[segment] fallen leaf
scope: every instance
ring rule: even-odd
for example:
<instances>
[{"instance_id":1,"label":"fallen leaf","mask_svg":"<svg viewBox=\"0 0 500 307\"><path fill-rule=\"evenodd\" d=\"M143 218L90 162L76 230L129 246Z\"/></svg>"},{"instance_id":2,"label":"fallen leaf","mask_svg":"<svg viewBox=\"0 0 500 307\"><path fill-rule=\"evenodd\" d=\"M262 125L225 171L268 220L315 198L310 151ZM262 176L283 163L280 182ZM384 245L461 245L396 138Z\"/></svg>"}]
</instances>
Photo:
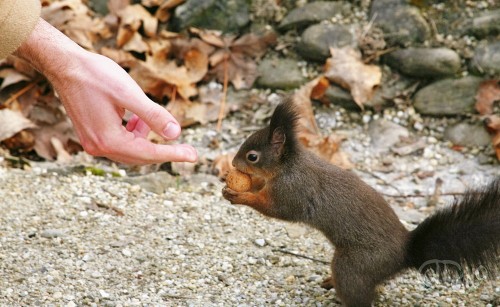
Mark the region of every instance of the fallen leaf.
<instances>
[{"instance_id":1,"label":"fallen leaf","mask_svg":"<svg viewBox=\"0 0 500 307\"><path fill-rule=\"evenodd\" d=\"M142 24L145 35L149 37L153 37L156 36L158 25L158 20L147 11L141 4L136 4L127 6L121 10L117 14L121 20L120 24L122 27L126 26L135 31L137 31Z\"/></svg>"},{"instance_id":2,"label":"fallen leaf","mask_svg":"<svg viewBox=\"0 0 500 307\"><path fill-rule=\"evenodd\" d=\"M363 109L365 103L371 99L381 82L382 74L380 67L375 65L368 65L363 63L360 51L351 47L335 48L330 48L331 56L327 61L325 67L325 76L331 81L338 84L351 92L355 102Z\"/></svg>"},{"instance_id":3,"label":"fallen leaf","mask_svg":"<svg viewBox=\"0 0 500 307\"><path fill-rule=\"evenodd\" d=\"M232 152L230 153L222 154L215 158L212 164L212 173L220 178L224 178L230 169L232 169L232 161L234 158L236 154L236 152Z\"/></svg>"},{"instance_id":4,"label":"fallen leaf","mask_svg":"<svg viewBox=\"0 0 500 307\"><path fill-rule=\"evenodd\" d=\"M475 107L479 114L483 115L492 114L493 112L494 103L500 100L500 80L486 80L481 83L478 90L476 97L476 102Z\"/></svg>"},{"instance_id":5,"label":"fallen leaf","mask_svg":"<svg viewBox=\"0 0 500 307\"><path fill-rule=\"evenodd\" d=\"M298 138L305 147L331 163L343 168L352 168L352 165L345 154L339 151L341 142L345 139L343 137L333 134L327 136L323 136L317 124L312 107L311 95L318 86L322 87L322 77L318 77L303 86L292 96L296 109L299 114L299 119L297 125L297 130Z\"/></svg>"},{"instance_id":6,"label":"fallen leaf","mask_svg":"<svg viewBox=\"0 0 500 307\"><path fill-rule=\"evenodd\" d=\"M19 112L16 112L9 109L2 109L0 112L0 122L2 123L0 126L0 142L6 139L11 137L21 131L30 128L36 127L36 125L25 117Z\"/></svg>"},{"instance_id":7,"label":"fallen leaf","mask_svg":"<svg viewBox=\"0 0 500 307\"><path fill-rule=\"evenodd\" d=\"M64 149L64 145L62 144L61 140L55 137L50 138L50 142L54 149L56 153L56 161L59 163L67 163L71 161L72 159L71 155Z\"/></svg>"},{"instance_id":8,"label":"fallen leaf","mask_svg":"<svg viewBox=\"0 0 500 307\"><path fill-rule=\"evenodd\" d=\"M212 68L209 73L215 76L218 81L222 83L226 76L236 89L251 88L257 77L257 67L255 60L263 56L267 50L267 47L276 42L276 35L270 32L262 36L258 36L251 33L238 37L234 35L227 35L223 36L220 31L213 31L190 28L191 33L197 34L205 42L217 48L210 56L209 61Z\"/></svg>"},{"instance_id":9,"label":"fallen leaf","mask_svg":"<svg viewBox=\"0 0 500 307\"><path fill-rule=\"evenodd\" d=\"M32 132L28 130L22 130L11 137L4 140L2 143L8 149L12 151L19 152L28 152L32 150L36 141Z\"/></svg>"},{"instance_id":10,"label":"fallen leaf","mask_svg":"<svg viewBox=\"0 0 500 307\"><path fill-rule=\"evenodd\" d=\"M50 161L57 158L57 153L53 145L52 139L55 138L59 139L65 150L72 154L76 151L80 151L82 150L80 146L76 146L76 148L72 145L79 144L79 141L74 132L71 122L66 118L65 120L53 125L43 126L33 130L35 138L35 144L34 149L38 156Z\"/></svg>"},{"instance_id":11,"label":"fallen leaf","mask_svg":"<svg viewBox=\"0 0 500 307\"><path fill-rule=\"evenodd\" d=\"M0 91L5 88L11 85L24 81L29 81L31 78L23 74L12 68L4 68L0 70L0 79L4 79L3 80L0 87Z\"/></svg>"}]
</instances>

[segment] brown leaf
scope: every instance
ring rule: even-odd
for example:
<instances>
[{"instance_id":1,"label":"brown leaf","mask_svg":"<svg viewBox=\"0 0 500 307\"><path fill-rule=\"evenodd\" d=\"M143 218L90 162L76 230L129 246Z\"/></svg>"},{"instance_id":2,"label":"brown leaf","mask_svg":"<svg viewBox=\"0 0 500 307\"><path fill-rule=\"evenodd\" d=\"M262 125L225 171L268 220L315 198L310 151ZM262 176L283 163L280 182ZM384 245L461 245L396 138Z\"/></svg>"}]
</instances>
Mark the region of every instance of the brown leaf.
<instances>
[{"instance_id":1,"label":"brown leaf","mask_svg":"<svg viewBox=\"0 0 500 307\"><path fill-rule=\"evenodd\" d=\"M33 130L35 137L35 144L34 148L37 154L41 157L47 160L53 160L57 157L57 153L53 145L52 139L55 138L59 139L61 143L64 147L67 152L72 153L75 151L70 149L72 144L79 144L79 141L75 134L72 126L69 120L65 120L58 123L54 125L49 125L41 127L38 129Z\"/></svg>"},{"instance_id":2,"label":"brown leaf","mask_svg":"<svg viewBox=\"0 0 500 307\"><path fill-rule=\"evenodd\" d=\"M36 127L36 125L25 117L19 112L12 111L9 109L2 109L0 112L0 123L2 123L0 126L0 141L4 141L6 139L11 137L21 131L30 128Z\"/></svg>"},{"instance_id":3,"label":"brown leaf","mask_svg":"<svg viewBox=\"0 0 500 307\"><path fill-rule=\"evenodd\" d=\"M267 47L276 42L276 37L274 33L270 33L260 36L250 33L242 36L238 38L234 35L227 35L223 36L220 32L215 31L201 30L193 28L191 32L200 36L202 40L211 45L218 48L213 54L211 54L209 60L212 67L210 74L215 76L219 82L223 83L226 76L236 89L251 88L257 77L257 66L254 59L262 56L267 51Z\"/></svg>"},{"instance_id":4,"label":"brown leaf","mask_svg":"<svg viewBox=\"0 0 500 307\"><path fill-rule=\"evenodd\" d=\"M226 177L225 176L232 167L232 161L237 153L233 152L231 153L223 154L216 157L212 164L212 173L220 178Z\"/></svg>"},{"instance_id":5,"label":"brown leaf","mask_svg":"<svg viewBox=\"0 0 500 307\"><path fill-rule=\"evenodd\" d=\"M167 106L167 110L177 119L182 127L187 127L198 123L202 124L206 124L209 122L217 120L218 116L219 108L219 103L204 103L188 101L184 101L177 99L177 100L169 102Z\"/></svg>"},{"instance_id":6,"label":"brown leaf","mask_svg":"<svg viewBox=\"0 0 500 307\"><path fill-rule=\"evenodd\" d=\"M476 97L476 102L475 107L479 114L483 115L492 114L493 112L493 106L496 101L500 101L500 80L486 80L481 83L478 90Z\"/></svg>"},{"instance_id":7,"label":"brown leaf","mask_svg":"<svg viewBox=\"0 0 500 307\"><path fill-rule=\"evenodd\" d=\"M370 65L364 64L361 58L361 53L351 47L335 48L331 47L330 50L332 56L327 61L325 67L325 76L330 80L349 90L355 102L363 109L364 103L368 102L372 97L375 91L381 82L382 74L380 67L375 65Z\"/></svg>"},{"instance_id":8,"label":"brown leaf","mask_svg":"<svg viewBox=\"0 0 500 307\"><path fill-rule=\"evenodd\" d=\"M0 89L1 90L11 85L24 81L29 81L31 78L11 68L4 68L0 70L0 79L4 79L3 80L1 84Z\"/></svg>"},{"instance_id":9,"label":"brown leaf","mask_svg":"<svg viewBox=\"0 0 500 307\"><path fill-rule=\"evenodd\" d=\"M130 5L119 11L117 15L121 18L121 26L129 26L133 30L137 31L142 24L145 33L147 37L152 37L156 36L156 32L158 27L158 20L149 13L143 6L139 4Z\"/></svg>"},{"instance_id":10,"label":"brown leaf","mask_svg":"<svg viewBox=\"0 0 500 307\"><path fill-rule=\"evenodd\" d=\"M19 152L28 152L32 150L35 143L35 139L32 132L28 130L22 130L11 137L7 139L6 139L2 142L8 150L13 150Z\"/></svg>"},{"instance_id":11,"label":"brown leaf","mask_svg":"<svg viewBox=\"0 0 500 307\"><path fill-rule=\"evenodd\" d=\"M329 86L329 82L328 79L323 76L318 80L318 81L317 85L313 87L311 94L311 98L314 99L318 100L322 98L324 95Z\"/></svg>"},{"instance_id":12,"label":"brown leaf","mask_svg":"<svg viewBox=\"0 0 500 307\"><path fill-rule=\"evenodd\" d=\"M302 143L306 147L324 159L340 167L347 168L352 168L352 165L344 154L339 151L340 145L344 138L333 134L326 136L322 135L317 125L312 107L311 97L312 93L322 81L322 77L318 77L303 86L292 96L299 116L297 127L298 138Z\"/></svg>"},{"instance_id":13,"label":"brown leaf","mask_svg":"<svg viewBox=\"0 0 500 307\"><path fill-rule=\"evenodd\" d=\"M84 4L79 0L62 0L64 1L53 2L42 8L42 17L54 26L60 30L81 46L91 50L93 49L93 43L97 41L101 32L105 32L105 27L102 21L91 17L92 13L85 4Z\"/></svg>"}]
</instances>

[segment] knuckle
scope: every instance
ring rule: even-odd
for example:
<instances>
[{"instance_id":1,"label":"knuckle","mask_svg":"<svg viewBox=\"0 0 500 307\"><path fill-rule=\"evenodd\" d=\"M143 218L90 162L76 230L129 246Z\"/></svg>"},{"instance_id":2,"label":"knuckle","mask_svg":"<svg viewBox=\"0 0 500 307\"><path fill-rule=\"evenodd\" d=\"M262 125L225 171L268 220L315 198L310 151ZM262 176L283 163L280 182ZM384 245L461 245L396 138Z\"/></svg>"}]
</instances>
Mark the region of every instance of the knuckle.
<instances>
[{"instance_id":1,"label":"knuckle","mask_svg":"<svg viewBox=\"0 0 500 307\"><path fill-rule=\"evenodd\" d=\"M150 107L145 116L145 121L152 124L158 123L162 120L163 116L163 109L160 107L155 105L155 106Z\"/></svg>"}]
</instances>

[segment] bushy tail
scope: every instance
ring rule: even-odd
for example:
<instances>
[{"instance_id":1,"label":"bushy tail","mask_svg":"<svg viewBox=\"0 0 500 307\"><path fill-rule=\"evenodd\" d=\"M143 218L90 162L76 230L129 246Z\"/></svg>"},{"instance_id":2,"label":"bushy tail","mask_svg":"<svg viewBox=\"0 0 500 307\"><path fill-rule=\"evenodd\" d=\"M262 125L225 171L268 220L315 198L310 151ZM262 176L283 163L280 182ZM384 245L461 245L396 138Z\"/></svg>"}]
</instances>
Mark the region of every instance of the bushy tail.
<instances>
[{"instance_id":1,"label":"bushy tail","mask_svg":"<svg viewBox=\"0 0 500 307\"><path fill-rule=\"evenodd\" d=\"M422 271L426 265L434 263L458 265L463 270L478 268L486 268L490 274L494 274L498 268L500 252L500 176L489 185L483 189L468 192L461 201L455 202L452 206L440 211L426 219L414 230L410 234L408 249L408 265Z\"/></svg>"}]
</instances>

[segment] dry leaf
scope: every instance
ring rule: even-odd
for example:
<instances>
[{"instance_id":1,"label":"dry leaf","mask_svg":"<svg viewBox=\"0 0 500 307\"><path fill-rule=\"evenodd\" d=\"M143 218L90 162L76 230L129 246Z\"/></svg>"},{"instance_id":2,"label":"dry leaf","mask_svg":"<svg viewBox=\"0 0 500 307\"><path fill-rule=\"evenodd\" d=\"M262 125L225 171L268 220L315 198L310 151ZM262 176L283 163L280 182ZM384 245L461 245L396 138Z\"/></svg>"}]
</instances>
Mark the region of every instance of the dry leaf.
<instances>
[{"instance_id":1,"label":"dry leaf","mask_svg":"<svg viewBox=\"0 0 500 307\"><path fill-rule=\"evenodd\" d=\"M219 82L223 83L226 76L236 89L251 88L257 77L257 67L255 60L265 54L268 46L276 42L276 35L272 33L260 36L251 33L238 37L231 35L222 36L221 32L195 29L193 28L191 32L199 35L202 40L211 45L218 48L215 52L210 55L209 61L212 68L210 74L215 76Z\"/></svg>"},{"instance_id":2,"label":"dry leaf","mask_svg":"<svg viewBox=\"0 0 500 307\"><path fill-rule=\"evenodd\" d=\"M90 50L93 50L93 44L99 39L100 35L107 32L106 28L102 20L92 18L92 13L85 4L83 4L81 0L62 0L64 1L53 2L42 8L42 17L54 26L64 33L81 46Z\"/></svg>"},{"instance_id":3,"label":"dry leaf","mask_svg":"<svg viewBox=\"0 0 500 307\"><path fill-rule=\"evenodd\" d=\"M137 31L142 24L144 31L147 37L152 37L156 36L156 32L158 27L158 20L149 13L143 6L139 4L130 5L119 11L117 15L119 16L121 20L120 25L129 27L135 31Z\"/></svg>"},{"instance_id":4,"label":"dry leaf","mask_svg":"<svg viewBox=\"0 0 500 307\"><path fill-rule=\"evenodd\" d=\"M13 136L19 132L26 129L36 127L36 125L25 117L19 112L16 112L9 109L2 109L0 112L0 122L2 123L0 126L0 141L4 141L4 140Z\"/></svg>"},{"instance_id":5,"label":"dry leaf","mask_svg":"<svg viewBox=\"0 0 500 307\"><path fill-rule=\"evenodd\" d=\"M229 153L220 155L216 158L215 159L212 164L212 173L220 178L222 178L227 174L230 169L232 169L232 161L237 153L233 152Z\"/></svg>"},{"instance_id":6,"label":"dry leaf","mask_svg":"<svg viewBox=\"0 0 500 307\"><path fill-rule=\"evenodd\" d=\"M322 77L318 77L301 87L293 96L294 103L299 114L299 118L297 126L298 139L308 148L319 156L332 163L343 168L352 168L352 165L347 158L347 156L339 151L340 145L344 138L333 134L325 137L321 133L317 125L312 107L311 96L313 92L318 86L322 87Z\"/></svg>"},{"instance_id":7,"label":"dry leaf","mask_svg":"<svg viewBox=\"0 0 500 307\"><path fill-rule=\"evenodd\" d=\"M331 56L327 61L325 67L325 76L331 81L336 83L350 91L355 102L363 109L364 104L371 99L375 91L381 82L382 74L380 67L375 65L370 65L364 64L361 58L361 53L351 47L335 48L330 48Z\"/></svg>"},{"instance_id":8,"label":"dry leaf","mask_svg":"<svg viewBox=\"0 0 500 307\"><path fill-rule=\"evenodd\" d=\"M75 153L75 149L70 145L79 144L79 141L75 134L72 126L68 119L64 121L62 121L55 125L47 126L40 127L39 129L33 130L35 137L35 144L34 148L37 154L41 157L47 160L53 160L57 157L57 153L53 145L52 139L56 138L60 140L61 144L63 144L66 151L70 153ZM80 151L82 149L78 146L76 151Z\"/></svg>"},{"instance_id":9,"label":"dry leaf","mask_svg":"<svg viewBox=\"0 0 500 307\"><path fill-rule=\"evenodd\" d=\"M0 70L0 79L4 79L3 80L1 84L0 89L1 90L11 85L24 81L29 81L31 78L21 73L14 69L10 68L5 68Z\"/></svg>"},{"instance_id":10,"label":"dry leaf","mask_svg":"<svg viewBox=\"0 0 500 307\"><path fill-rule=\"evenodd\" d=\"M481 83L478 90L476 97L476 102L475 107L479 114L483 115L492 114L493 112L493 106L496 101L500 101L500 80L486 80Z\"/></svg>"},{"instance_id":11,"label":"dry leaf","mask_svg":"<svg viewBox=\"0 0 500 307\"><path fill-rule=\"evenodd\" d=\"M57 137L52 137L50 140L51 144L53 147L56 153L56 158L57 162L62 163L67 163L71 161L72 159L71 155L64 149L64 146L60 140L61 139L55 138Z\"/></svg>"}]
</instances>

